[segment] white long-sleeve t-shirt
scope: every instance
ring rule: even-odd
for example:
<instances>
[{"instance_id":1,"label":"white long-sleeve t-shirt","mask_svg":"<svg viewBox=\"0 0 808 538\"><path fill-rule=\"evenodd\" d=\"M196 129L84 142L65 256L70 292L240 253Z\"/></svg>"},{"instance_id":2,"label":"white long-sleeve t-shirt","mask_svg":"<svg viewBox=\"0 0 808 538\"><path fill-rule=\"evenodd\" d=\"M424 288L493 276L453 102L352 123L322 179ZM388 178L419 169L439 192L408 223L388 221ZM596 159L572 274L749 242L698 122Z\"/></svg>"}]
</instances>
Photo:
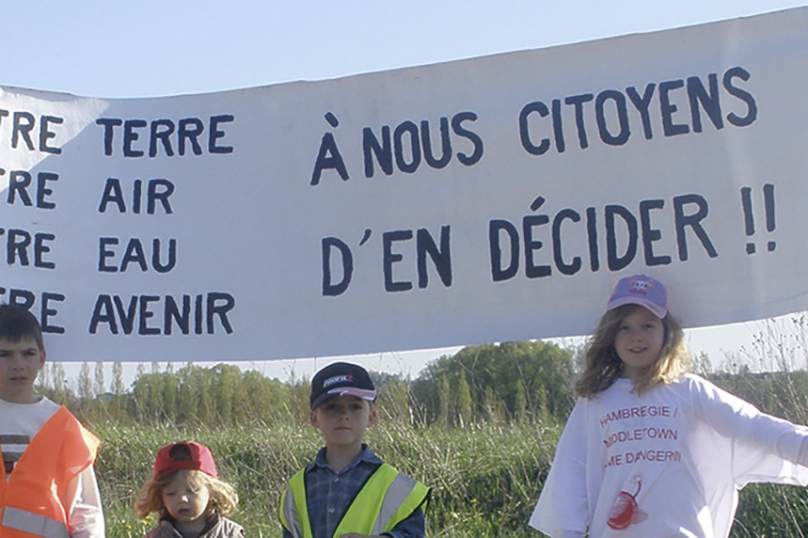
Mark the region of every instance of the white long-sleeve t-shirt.
<instances>
[{"instance_id":1,"label":"white long-sleeve t-shirt","mask_svg":"<svg viewBox=\"0 0 808 538\"><path fill-rule=\"evenodd\" d=\"M738 500L738 491L749 482L770 482L803 485L808 484L808 429L760 412L752 405L722 390L698 376L689 374L670 384L659 384L640 396L631 392L633 385L629 379L620 379L610 388L591 399L580 399L575 406L557 446L555 458L530 522L531 526L554 538L582 537L587 530L592 538L675 537L728 538Z\"/></svg>"},{"instance_id":2,"label":"white long-sleeve t-shirt","mask_svg":"<svg viewBox=\"0 0 808 538\"><path fill-rule=\"evenodd\" d=\"M9 478L14 465L32 439L45 423L60 409L59 405L44 397L32 404L20 404L8 402L0 399L0 439L7 478ZM70 485L73 500L68 512L68 518L72 531L71 538L105 538L105 526L99 490L92 464L75 478Z\"/></svg>"}]
</instances>

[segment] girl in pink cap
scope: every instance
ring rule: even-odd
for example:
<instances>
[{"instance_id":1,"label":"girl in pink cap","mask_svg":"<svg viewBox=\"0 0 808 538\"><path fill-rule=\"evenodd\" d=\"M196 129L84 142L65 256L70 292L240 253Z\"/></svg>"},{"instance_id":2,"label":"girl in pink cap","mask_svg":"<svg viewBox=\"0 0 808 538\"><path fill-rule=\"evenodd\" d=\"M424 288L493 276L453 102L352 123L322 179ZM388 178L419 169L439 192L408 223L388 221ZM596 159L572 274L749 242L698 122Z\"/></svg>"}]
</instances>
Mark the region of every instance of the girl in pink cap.
<instances>
[{"instance_id":1,"label":"girl in pink cap","mask_svg":"<svg viewBox=\"0 0 808 538\"><path fill-rule=\"evenodd\" d=\"M696 375L687 373L690 361L681 324L668 312L666 290L660 282L643 274L620 279L608 303L607 309L588 344L585 369L575 387L579 397L557 446L556 456L529 525L554 538L582 538L586 533L593 538L672 537L728 538L741 488L749 482L769 482L808 485L808 429L768 415Z\"/></svg>"},{"instance_id":2,"label":"girl in pink cap","mask_svg":"<svg viewBox=\"0 0 808 538\"><path fill-rule=\"evenodd\" d=\"M165 446L158 451L152 476L144 485L135 504L137 515L142 518L151 513L158 513L160 518L159 526L147 533L146 538L243 538L244 531L241 526L226 517L235 512L238 499L233 487L219 479L213 456L207 447L199 443L183 441Z\"/></svg>"}]
</instances>

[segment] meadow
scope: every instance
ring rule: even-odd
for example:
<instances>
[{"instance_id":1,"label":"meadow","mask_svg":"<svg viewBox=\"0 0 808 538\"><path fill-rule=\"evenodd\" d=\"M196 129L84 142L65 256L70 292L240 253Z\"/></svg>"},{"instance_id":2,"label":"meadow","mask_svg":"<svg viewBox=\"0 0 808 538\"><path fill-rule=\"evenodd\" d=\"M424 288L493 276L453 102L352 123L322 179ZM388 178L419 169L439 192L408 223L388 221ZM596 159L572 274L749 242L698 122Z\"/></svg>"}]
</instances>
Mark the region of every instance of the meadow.
<instances>
[{"instance_id":1,"label":"meadow","mask_svg":"<svg viewBox=\"0 0 808 538\"><path fill-rule=\"evenodd\" d=\"M369 430L368 441L381 456L404 472L420 478L433 488L428 513L429 536L467 538L524 538L541 536L526 524L540 491L542 481L548 471L561 429L559 425L523 424L496 425L486 424L455 428L429 426L417 428L398 422L382 423ZM248 426L208 428L199 426L179 429L173 426L122 426L113 424L92 426L105 442L96 466L106 512L107 534L110 538L139 538L156 523L152 517L142 520L136 517L132 508L133 500L150 469L155 448L179 438L195 439L210 446L217 458L221 477L235 485L240 495L239 512L232 518L245 526L248 536L280 536L281 532L277 519L278 501L286 479L310 460L321 444L314 428L290 423L276 424L256 423ZM789 486L752 485L743 490L732 537L803 537L808 531L808 490Z\"/></svg>"},{"instance_id":2,"label":"meadow","mask_svg":"<svg viewBox=\"0 0 808 538\"><path fill-rule=\"evenodd\" d=\"M570 387L575 371L575 353L536 341L470 347L430 364L416 380L375 373L380 392L377 423L367 431L365 439L385 461L433 488L427 516L428 536L451 538L536 538L541 535L526 525L550 467L559 436L575 398ZM65 378L56 363L43 377L39 391L69 406L103 441L96 466L110 538L140 538L157 523L152 516L140 521L132 509L137 493L151 471L154 455L159 446L182 439L197 440L213 449L222 479L234 484L240 497L239 510L232 518L244 526L249 537L281 536L277 504L289 476L310 462L322 444L318 432L308 424L308 379L284 383L226 365L204 368L190 364L175 372L169 365L164 372L154 363L151 373L142 372L128 392L117 379L112 382L113 391L102 395L103 381L91 382L88 365L77 395L56 382ZM764 411L799 424L808 424L808 342L762 341L760 359L775 367L760 373L734 363L713 372L707 357L698 357L694 370ZM808 536L808 490L800 487L751 484L742 490L732 538L792 538ZM795 319L805 326L808 321L803 315Z\"/></svg>"}]
</instances>

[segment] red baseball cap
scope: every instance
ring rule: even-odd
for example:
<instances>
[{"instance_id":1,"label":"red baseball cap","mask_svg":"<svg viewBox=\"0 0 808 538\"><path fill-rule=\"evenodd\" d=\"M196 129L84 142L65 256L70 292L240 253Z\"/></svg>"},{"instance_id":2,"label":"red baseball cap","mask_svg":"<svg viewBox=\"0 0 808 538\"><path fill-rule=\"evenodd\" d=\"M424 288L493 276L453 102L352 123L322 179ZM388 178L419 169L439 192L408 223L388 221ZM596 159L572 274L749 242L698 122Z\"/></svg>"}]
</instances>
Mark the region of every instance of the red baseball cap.
<instances>
[{"instance_id":1,"label":"red baseball cap","mask_svg":"<svg viewBox=\"0 0 808 538\"><path fill-rule=\"evenodd\" d=\"M217 479L217 469L211 451L205 446L195 442L183 441L164 446L157 453L154 466L154 477L161 475L166 475L182 469L191 470L199 470Z\"/></svg>"}]
</instances>

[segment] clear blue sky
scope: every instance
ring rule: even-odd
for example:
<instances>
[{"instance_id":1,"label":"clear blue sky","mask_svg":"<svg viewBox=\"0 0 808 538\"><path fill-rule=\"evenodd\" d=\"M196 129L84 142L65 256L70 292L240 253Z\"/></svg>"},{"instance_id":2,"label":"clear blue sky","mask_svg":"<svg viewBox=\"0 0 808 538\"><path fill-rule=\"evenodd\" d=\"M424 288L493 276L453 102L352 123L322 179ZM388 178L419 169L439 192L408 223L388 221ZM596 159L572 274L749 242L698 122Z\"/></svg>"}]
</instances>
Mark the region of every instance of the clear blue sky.
<instances>
[{"instance_id":1,"label":"clear blue sky","mask_svg":"<svg viewBox=\"0 0 808 538\"><path fill-rule=\"evenodd\" d=\"M396 68L652 31L750 15L799 6L806 2L782 0L682 0L678 2L639 0L568 0L561 2L534 0L412 0L396 2L380 0L259 1L159 0L114 1L106 0L39 0L30 2L2 0L2 61L0 84L66 92L94 97L144 97L207 92L301 80L318 80Z\"/></svg>"},{"instance_id":2,"label":"clear blue sky","mask_svg":"<svg viewBox=\"0 0 808 538\"><path fill-rule=\"evenodd\" d=\"M780 0L682 0L678 2L639 0L567 0L559 3L545 0L412 0L395 2L382 0L243 1L175 0L81 0L0 1L2 17L0 85L66 92L86 96L117 98L146 97L209 92L303 80L321 80L364 73L659 30L764 13L803 5L807 2ZM693 349L708 352L717 364L723 353L749 344L750 334L762 330L758 324L717 329L703 329L690 333ZM370 368L416 374L426 361L450 350L387 354L358 358ZM328 359L252 364L271 376L310 375Z\"/></svg>"}]
</instances>

